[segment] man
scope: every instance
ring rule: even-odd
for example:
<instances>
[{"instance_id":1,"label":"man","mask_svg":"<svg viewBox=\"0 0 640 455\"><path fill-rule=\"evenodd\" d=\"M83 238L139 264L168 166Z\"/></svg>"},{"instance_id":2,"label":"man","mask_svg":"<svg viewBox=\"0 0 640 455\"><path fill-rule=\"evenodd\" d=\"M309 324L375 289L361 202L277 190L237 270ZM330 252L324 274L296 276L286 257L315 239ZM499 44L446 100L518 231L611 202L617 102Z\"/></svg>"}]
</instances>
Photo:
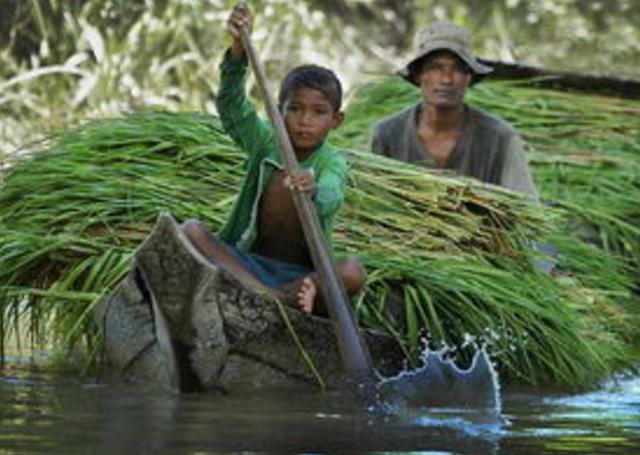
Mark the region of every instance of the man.
<instances>
[{"instance_id":1,"label":"man","mask_svg":"<svg viewBox=\"0 0 640 455\"><path fill-rule=\"evenodd\" d=\"M420 164L430 168L444 169L527 194L536 202L538 197L524 153L522 140L513 127L500 118L465 103L464 99L467 88L481 81L492 69L476 60L473 51L472 37L468 30L448 21L441 21L433 24L419 35L419 47L417 55L399 73L403 78L421 89L422 102L384 119L374 126L372 133L372 151L404 162Z\"/></svg>"}]
</instances>

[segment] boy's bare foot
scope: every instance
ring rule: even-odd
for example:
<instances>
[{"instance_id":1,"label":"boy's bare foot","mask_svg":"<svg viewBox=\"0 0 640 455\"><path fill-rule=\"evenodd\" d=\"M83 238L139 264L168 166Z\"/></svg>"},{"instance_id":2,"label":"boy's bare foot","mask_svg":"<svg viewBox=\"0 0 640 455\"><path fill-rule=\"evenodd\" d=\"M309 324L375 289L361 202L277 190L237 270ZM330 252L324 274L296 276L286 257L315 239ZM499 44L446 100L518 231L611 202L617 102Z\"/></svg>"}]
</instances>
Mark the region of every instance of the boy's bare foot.
<instances>
[{"instance_id":1,"label":"boy's bare foot","mask_svg":"<svg viewBox=\"0 0 640 455\"><path fill-rule=\"evenodd\" d=\"M298 290L297 295L297 300L296 305L299 309L305 313L310 314L313 312L314 304L317 293L317 287L314 281L309 277L305 277L302 281Z\"/></svg>"}]
</instances>

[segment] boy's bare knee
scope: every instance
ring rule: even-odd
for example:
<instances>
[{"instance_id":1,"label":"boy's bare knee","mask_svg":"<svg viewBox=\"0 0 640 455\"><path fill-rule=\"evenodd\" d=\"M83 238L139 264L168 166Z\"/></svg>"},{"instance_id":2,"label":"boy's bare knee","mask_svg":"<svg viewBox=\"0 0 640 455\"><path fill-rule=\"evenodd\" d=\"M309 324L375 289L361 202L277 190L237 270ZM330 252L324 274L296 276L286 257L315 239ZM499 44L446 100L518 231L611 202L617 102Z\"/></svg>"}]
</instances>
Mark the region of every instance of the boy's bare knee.
<instances>
[{"instance_id":1,"label":"boy's bare knee","mask_svg":"<svg viewBox=\"0 0 640 455\"><path fill-rule=\"evenodd\" d=\"M366 280L366 272L361 261L354 257L349 256L340 263L340 271L346 290L350 294L354 294L361 290Z\"/></svg>"},{"instance_id":2,"label":"boy's bare knee","mask_svg":"<svg viewBox=\"0 0 640 455\"><path fill-rule=\"evenodd\" d=\"M205 229L204 224L200 220L194 219L188 219L180 225L181 230L185 233L192 238L196 237L202 234Z\"/></svg>"}]
</instances>

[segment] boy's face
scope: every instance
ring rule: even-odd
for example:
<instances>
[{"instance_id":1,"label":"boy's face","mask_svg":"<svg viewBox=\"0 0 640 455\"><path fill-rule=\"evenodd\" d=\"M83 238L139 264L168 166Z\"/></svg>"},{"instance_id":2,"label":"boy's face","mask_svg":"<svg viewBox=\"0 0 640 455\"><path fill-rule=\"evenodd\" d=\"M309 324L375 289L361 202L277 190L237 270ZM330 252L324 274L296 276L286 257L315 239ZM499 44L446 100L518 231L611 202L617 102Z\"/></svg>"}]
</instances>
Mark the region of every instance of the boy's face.
<instances>
[{"instance_id":1,"label":"boy's face","mask_svg":"<svg viewBox=\"0 0 640 455\"><path fill-rule=\"evenodd\" d=\"M442 108L448 108L460 106L463 102L466 91L471 82L472 74L470 70L464 62L454 54L446 51L437 52L427 57L417 77L417 80L421 88L424 101L428 104Z\"/></svg>"},{"instance_id":2,"label":"boy's face","mask_svg":"<svg viewBox=\"0 0 640 455\"><path fill-rule=\"evenodd\" d=\"M303 154L313 152L325 139L330 131L342 123L344 116L342 112L336 112L327 97L321 92L315 89L303 87L294 90L289 98L284 103L282 107L284 119L289 136L296 153Z\"/></svg>"}]
</instances>

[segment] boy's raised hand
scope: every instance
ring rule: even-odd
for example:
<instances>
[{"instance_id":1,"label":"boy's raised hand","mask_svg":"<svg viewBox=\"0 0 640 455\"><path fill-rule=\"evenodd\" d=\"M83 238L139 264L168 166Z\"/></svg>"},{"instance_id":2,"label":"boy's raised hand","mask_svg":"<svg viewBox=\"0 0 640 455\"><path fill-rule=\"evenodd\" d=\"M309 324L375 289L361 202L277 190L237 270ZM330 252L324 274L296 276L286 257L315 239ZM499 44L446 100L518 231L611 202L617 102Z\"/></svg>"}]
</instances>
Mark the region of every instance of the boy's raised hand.
<instances>
[{"instance_id":1,"label":"boy's raised hand","mask_svg":"<svg viewBox=\"0 0 640 455\"><path fill-rule=\"evenodd\" d=\"M231 53L234 58L238 59L242 57L245 51L241 38L241 28L246 27L250 32L253 21L252 14L247 4L243 2L240 2L235 5L227 22L227 27L230 33L233 38L233 42L231 48Z\"/></svg>"}]
</instances>

